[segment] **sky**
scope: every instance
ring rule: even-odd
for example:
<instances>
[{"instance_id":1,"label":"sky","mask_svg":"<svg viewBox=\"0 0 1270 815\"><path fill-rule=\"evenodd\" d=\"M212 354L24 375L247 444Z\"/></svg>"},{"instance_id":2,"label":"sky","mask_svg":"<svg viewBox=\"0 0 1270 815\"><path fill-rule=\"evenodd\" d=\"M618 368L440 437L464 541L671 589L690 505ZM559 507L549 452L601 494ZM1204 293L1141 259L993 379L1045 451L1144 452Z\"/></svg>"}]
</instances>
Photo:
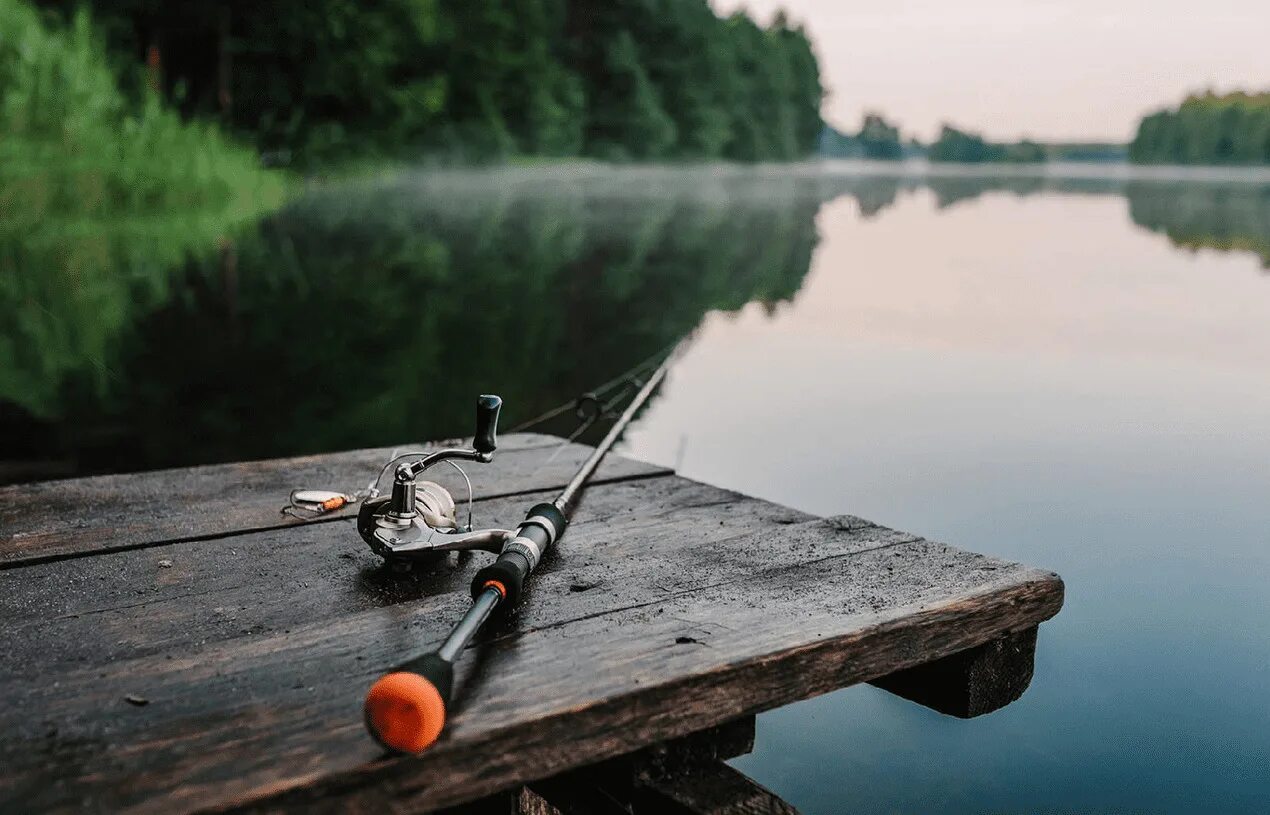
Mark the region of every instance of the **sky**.
<instances>
[{"instance_id":1,"label":"sky","mask_svg":"<svg viewBox=\"0 0 1270 815\"><path fill-rule=\"evenodd\" d=\"M743 8L765 24L780 7L809 33L821 64L822 81L829 91L822 112L829 124L855 132L865 111L880 110L907 135L930 139L945 121L999 139L1128 141L1143 113L1178 103L1190 90L1270 89L1270 0L1161 0L1032 2L1025 0L896 0L879 3L854 3L849 0L710 0L719 14Z\"/></svg>"}]
</instances>

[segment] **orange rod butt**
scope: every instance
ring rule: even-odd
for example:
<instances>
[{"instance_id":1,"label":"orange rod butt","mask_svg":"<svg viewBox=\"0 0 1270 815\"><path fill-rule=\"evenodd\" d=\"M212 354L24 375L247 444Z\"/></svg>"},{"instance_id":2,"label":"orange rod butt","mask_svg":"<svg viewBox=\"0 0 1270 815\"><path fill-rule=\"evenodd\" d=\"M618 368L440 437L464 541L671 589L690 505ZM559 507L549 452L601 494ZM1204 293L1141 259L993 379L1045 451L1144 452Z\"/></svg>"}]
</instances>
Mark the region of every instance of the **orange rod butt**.
<instances>
[{"instance_id":1,"label":"orange rod butt","mask_svg":"<svg viewBox=\"0 0 1270 815\"><path fill-rule=\"evenodd\" d=\"M420 674L407 671L397 671L383 676L372 685L365 700L364 709L366 725L376 740L388 749L404 753L420 753L435 743L442 731L446 720L446 704L441 692L433 682Z\"/></svg>"}]
</instances>

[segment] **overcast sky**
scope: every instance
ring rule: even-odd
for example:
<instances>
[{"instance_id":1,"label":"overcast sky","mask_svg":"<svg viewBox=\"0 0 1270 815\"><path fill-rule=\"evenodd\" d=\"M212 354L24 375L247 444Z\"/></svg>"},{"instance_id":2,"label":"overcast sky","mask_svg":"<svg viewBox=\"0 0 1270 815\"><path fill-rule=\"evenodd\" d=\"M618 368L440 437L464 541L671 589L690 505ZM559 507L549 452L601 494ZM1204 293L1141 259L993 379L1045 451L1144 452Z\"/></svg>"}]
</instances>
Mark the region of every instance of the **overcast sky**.
<instances>
[{"instance_id":1,"label":"overcast sky","mask_svg":"<svg viewBox=\"0 0 1270 815\"><path fill-rule=\"evenodd\" d=\"M1054 3L1023 0L889 0L869 3L835 0L711 0L721 14L744 7L765 24L777 8L785 8L791 20L805 24L817 53L828 92L823 115L833 125L855 131L864 110L881 110L906 132L929 139L943 120L999 138L1128 140L1142 113L1178 102L1188 90L1250 88L1270 89L1270 0L1062 0Z\"/></svg>"}]
</instances>

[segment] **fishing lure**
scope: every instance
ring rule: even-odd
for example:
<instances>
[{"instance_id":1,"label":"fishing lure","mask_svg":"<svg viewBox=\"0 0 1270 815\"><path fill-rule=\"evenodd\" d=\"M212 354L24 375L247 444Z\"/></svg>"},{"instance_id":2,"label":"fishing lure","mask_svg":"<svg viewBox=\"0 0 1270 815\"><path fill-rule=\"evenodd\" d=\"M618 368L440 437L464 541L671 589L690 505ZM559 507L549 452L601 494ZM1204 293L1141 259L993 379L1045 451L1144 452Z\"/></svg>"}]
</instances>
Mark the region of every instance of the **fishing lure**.
<instances>
[{"instance_id":1,"label":"fishing lure","mask_svg":"<svg viewBox=\"0 0 1270 815\"><path fill-rule=\"evenodd\" d=\"M297 489L290 493L287 505L282 508L282 513L304 520L309 520L341 509L358 501L360 496L327 490Z\"/></svg>"}]
</instances>

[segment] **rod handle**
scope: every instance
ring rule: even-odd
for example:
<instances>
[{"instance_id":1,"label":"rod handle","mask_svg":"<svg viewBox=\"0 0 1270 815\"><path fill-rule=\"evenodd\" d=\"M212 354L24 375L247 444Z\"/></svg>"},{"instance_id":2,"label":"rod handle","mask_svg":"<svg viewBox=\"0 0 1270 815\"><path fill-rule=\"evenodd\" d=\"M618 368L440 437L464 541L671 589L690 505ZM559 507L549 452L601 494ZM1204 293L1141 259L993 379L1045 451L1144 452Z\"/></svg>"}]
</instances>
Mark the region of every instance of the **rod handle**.
<instances>
[{"instance_id":1,"label":"rod handle","mask_svg":"<svg viewBox=\"0 0 1270 815\"><path fill-rule=\"evenodd\" d=\"M474 599L488 588L493 587L499 591L503 598L500 606L509 609L519 602L523 589L524 581L532 570L527 558L523 554L516 552L504 552L492 563L478 570L469 588Z\"/></svg>"},{"instance_id":2,"label":"rod handle","mask_svg":"<svg viewBox=\"0 0 1270 815\"><path fill-rule=\"evenodd\" d=\"M476 416L476 430L473 442L473 447L478 453L489 454L494 452L497 446L496 434L498 420L502 405L502 399L496 395L486 394L478 397Z\"/></svg>"},{"instance_id":3,"label":"rod handle","mask_svg":"<svg viewBox=\"0 0 1270 815\"><path fill-rule=\"evenodd\" d=\"M521 598L524 583L553 543L564 533L568 523L567 516L552 503L541 503L533 507L519 526L514 537L505 543L499 556L495 562L477 571L471 585L471 595L475 599L492 584L496 585L503 597L499 607L506 609L514 607Z\"/></svg>"},{"instance_id":4,"label":"rod handle","mask_svg":"<svg viewBox=\"0 0 1270 815\"><path fill-rule=\"evenodd\" d=\"M410 661L379 678L369 689L364 705L364 716L367 729L376 741L390 751L413 754L421 753L436 742L444 727L453 687L454 666L434 652Z\"/></svg>"}]
</instances>

